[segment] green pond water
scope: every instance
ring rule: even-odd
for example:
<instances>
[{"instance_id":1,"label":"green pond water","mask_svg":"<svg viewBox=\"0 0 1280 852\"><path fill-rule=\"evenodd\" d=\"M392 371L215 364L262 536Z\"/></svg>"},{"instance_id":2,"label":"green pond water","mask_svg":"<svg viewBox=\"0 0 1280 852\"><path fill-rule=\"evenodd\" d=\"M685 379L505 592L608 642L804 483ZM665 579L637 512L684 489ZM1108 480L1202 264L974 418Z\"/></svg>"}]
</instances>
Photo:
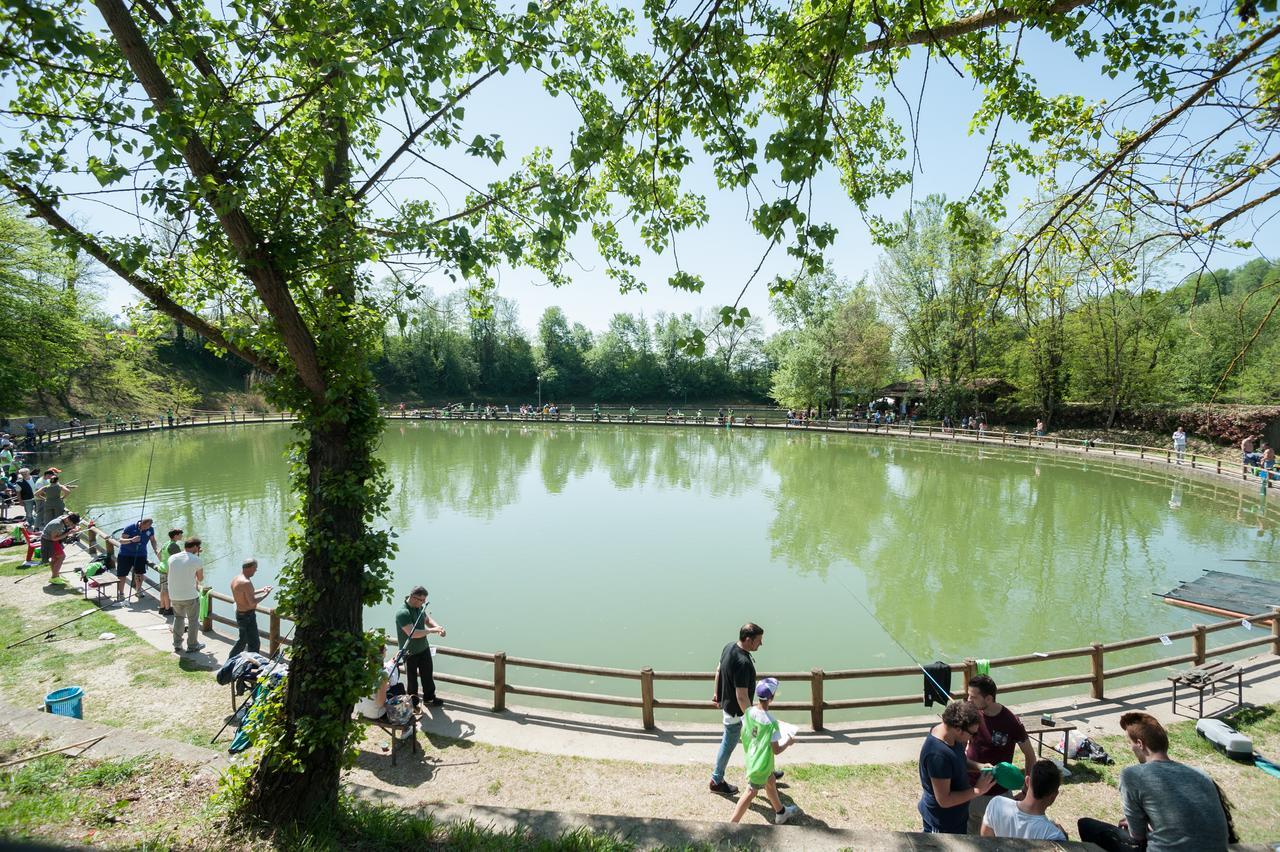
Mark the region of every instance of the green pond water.
<instances>
[{"instance_id":1,"label":"green pond water","mask_svg":"<svg viewBox=\"0 0 1280 852\"><path fill-rule=\"evenodd\" d=\"M1169 631L1210 619L1165 604L1153 595L1211 568L1280 579L1280 566L1225 559L1279 559L1277 504L1231 488L1095 459L858 435L646 426L446 423L390 422L380 451L395 483L387 521L398 533L396 601L417 582L430 588L432 614L449 629L446 645L515 656L636 669L710 671L743 620L757 620L767 631L756 665L763 672L858 668L1032 653ZM272 583L285 554L285 530L291 505L284 453L292 434L288 426L209 427L81 442L59 458L65 479L80 479L71 506L122 524L138 515L154 448L146 509L162 532L173 524L204 538L208 581L224 592L245 556L260 559L259 584ZM639 683L520 668L508 673L510 683L639 697ZM921 678L828 683L827 699L917 691ZM996 672L1008 681L1086 672L1087 658ZM1185 642L1108 657L1107 666L1189 652ZM704 698L710 685L660 681L658 698ZM488 679L489 665L440 656L438 670ZM389 603L367 611L366 625L390 627L393 609ZM786 684L781 699L807 700L807 684ZM592 705L558 705L580 711L638 713ZM1240 627L1214 638L1221 643L1250 637Z\"/></svg>"}]
</instances>

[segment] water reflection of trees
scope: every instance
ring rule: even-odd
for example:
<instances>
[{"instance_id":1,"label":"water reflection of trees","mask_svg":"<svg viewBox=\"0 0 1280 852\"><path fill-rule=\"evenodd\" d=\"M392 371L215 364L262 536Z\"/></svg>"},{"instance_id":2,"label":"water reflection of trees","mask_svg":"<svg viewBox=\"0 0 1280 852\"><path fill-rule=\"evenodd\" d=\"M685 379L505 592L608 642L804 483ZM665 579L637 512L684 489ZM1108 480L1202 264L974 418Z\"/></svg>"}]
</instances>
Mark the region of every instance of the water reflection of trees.
<instances>
[{"instance_id":1,"label":"water reflection of trees","mask_svg":"<svg viewBox=\"0 0 1280 852\"><path fill-rule=\"evenodd\" d=\"M986 648L990 655L1080 643L1080 636L1138 635L1152 631L1150 594L1170 582L1166 557L1174 546L1219 554L1248 542L1249 534L1235 519L1235 508L1215 486L1184 485L1183 504L1196 503L1197 512L1169 509L1166 486L1110 474L1107 466L1053 465L1035 454L890 441L854 445L807 436L791 436L771 449L768 462L779 477L770 532L774 557L799 572L854 571L840 579L865 590L868 602L887 630L915 654L944 656Z\"/></svg>"},{"instance_id":2,"label":"water reflection of trees","mask_svg":"<svg viewBox=\"0 0 1280 852\"><path fill-rule=\"evenodd\" d=\"M774 515L769 528L772 557L800 573L812 573L824 577L835 562L858 561L875 539L873 530L895 498L888 486L888 466L880 456L893 450L889 447L850 440L846 437L815 434L788 434L785 438L774 440L766 458L778 481L773 491Z\"/></svg>"}]
</instances>

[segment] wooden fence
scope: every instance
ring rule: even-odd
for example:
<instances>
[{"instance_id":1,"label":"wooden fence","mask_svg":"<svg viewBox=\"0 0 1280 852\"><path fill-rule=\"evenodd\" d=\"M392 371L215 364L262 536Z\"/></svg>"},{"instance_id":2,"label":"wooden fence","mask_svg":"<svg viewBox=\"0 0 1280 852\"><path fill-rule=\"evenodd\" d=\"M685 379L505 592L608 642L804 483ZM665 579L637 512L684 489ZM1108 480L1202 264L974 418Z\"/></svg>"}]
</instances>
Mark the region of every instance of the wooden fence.
<instances>
[{"instance_id":1,"label":"wooden fence","mask_svg":"<svg viewBox=\"0 0 1280 852\"><path fill-rule=\"evenodd\" d=\"M695 681L713 690L713 672L656 671L652 668L630 669L573 664L511 656L502 651L489 653L437 645L437 655L491 664L490 681L436 670L434 676L437 681L491 692L493 711L505 711L508 695L523 695L574 703L639 708L644 729L655 729L658 709L713 710L711 701L658 697L654 684L659 681ZM1280 607L1273 607L1271 612L1204 624L1168 633L1043 653L1026 654L988 660L991 670L1088 657L1090 670L1078 674L1001 683L1001 694L1087 684L1094 699L1104 699L1106 681L1175 665L1204 663L1210 654L1223 655L1268 645L1272 654L1280 657ZM907 694L828 700L825 695L827 682L908 677L921 675L918 666L769 673L780 681L809 682L809 701L776 701L770 706L779 710L809 711L812 730L822 731L827 710L879 709L920 703L923 689ZM591 677L639 681L638 695L626 696L539 687L509 682L511 668L536 669ZM1107 668L1106 654L1190 639L1189 653ZM259 607L258 612L267 617L268 627L259 633L267 640L270 655L291 642L282 632L283 617L273 608ZM1245 625L1270 625L1270 631L1245 640L1209 648L1209 635ZM208 633L215 623L236 627L236 621L218 612L214 604L235 604L231 597L211 591L209 611L201 626ZM964 683L977 672L975 659L950 664L951 671L962 674ZM108 552L113 552L116 540L105 537Z\"/></svg>"},{"instance_id":2,"label":"wooden fence","mask_svg":"<svg viewBox=\"0 0 1280 852\"><path fill-rule=\"evenodd\" d=\"M523 695L568 702L638 708L645 729L654 729L656 711L666 709L712 710L710 701L658 697L654 686L656 681L701 681L711 688L713 673L624 669L555 662L447 647L436 647L439 655L481 662L493 666L490 681L437 671L435 677L438 681L492 692L492 709L504 711L508 695ZM1106 681L1183 663L1202 664L1209 654L1224 655L1270 644L1270 652L1280 657L1280 606L1250 617L1197 625L1180 631L1050 652L990 659L992 669L1089 658L1088 672L1001 684L1002 693L1089 684L1094 699L1104 698ZM889 426L850 422L810 425L754 424L755 428L780 428L835 432L866 431L887 435L1060 450L1176 465L1186 462L1188 469L1236 480L1241 475L1247 480L1259 469L1245 466L1241 474L1223 467L1222 461L1188 453L1178 460L1172 450L1116 444L1096 446L1089 442L1004 432L978 432L908 424ZM909 705L921 701L921 690L909 694L828 700L824 694L829 681L899 678L920 674L916 665L878 668L776 673L778 680L810 683L809 701L777 701L771 706L780 710L809 711L813 730L823 730L826 710L875 709ZM585 676L639 681L639 695L625 696L538 687L509 682L508 668L531 668ZM1189 653L1107 668L1105 655L1159 644L1191 640ZM1208 635L1242 626L1242 622L1270 626L1270 632L1210 649ZM282 616L273 608L258 607L269 623L264 635L272 654L291 641L282 633ZM207 633L215 622L235 627L235 620L219 613L215 604L233 604L231 597L211 591L209 613L201 626ZM234 422L281 422L293 419L284 415L237 415ZM974 659L949 665L953 672L963 673L965 682L976 671ZM93 427L77 427L59 433L93 434ZM108 536L104 538L110 554L118 543ZM195 425L231 422L211 417ZM667 422L664 414L660 421L637 418L635 422ZM579 421L589 420L590 415L579 415Z\"/></svg>"},{"instance_id":3,"label":"wooden fence","mask_svg":"<svg viewBox=\"0 0 1280 852\"><path fill-rule=\"evenodd\" d=\"M857 433L928 439L985 446L1007 446L1060 451L1088 456L1100 456L1194 472L1198 476L1218 477L1239 482L1257 481L1264 496L1277 475L1258 466L1190 452L1177 453L1170 447L1158 448L1141 445L1102 442L1004 430L975 430L909 423L877 424L862 420L830 419L789 422L781 409L752 409L752 424L734 412L731 428L779 429L834 433ZM46 445L57 445L67 439L227 424L295 422L295 416L280 412L200 412L182 417L171 427L160 419L118 424L98 423L52 430L46 434ZM385 418L400 420L434 419L479 421L580 423L594 423L592 411L549 415L497 412L486 418L483 411L439 411L434 418L427 412L382 412ZM713 414L668 416L660 409L638 409L633 416L627 408L602 408L600 423L724 428L724 424Z\"/></svg>"}]
</instances>

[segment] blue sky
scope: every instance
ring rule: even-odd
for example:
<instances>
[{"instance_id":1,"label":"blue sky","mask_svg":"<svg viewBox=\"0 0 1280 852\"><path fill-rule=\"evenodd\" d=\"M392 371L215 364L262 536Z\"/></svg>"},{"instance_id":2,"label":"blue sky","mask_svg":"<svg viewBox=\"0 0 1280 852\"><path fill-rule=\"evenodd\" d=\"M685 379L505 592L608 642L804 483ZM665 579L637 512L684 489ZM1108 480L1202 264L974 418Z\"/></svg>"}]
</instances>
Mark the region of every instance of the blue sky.
<instances>
[{"instance_id":1,"label":"blue sky","mask_svg":"<svg viewBox=\"0 0 1280 852\"><path fill-rule=\"evenodd\" d=\"M734 300L759 262L766 243L749 227L750 210L742 193L720 192L707 169L701 164L690 172L687 187L706 196L710 222L702 229L679 236L674 245L684 269L700 274L708 284L702 293L692 294L672 289L664 282L675 266L671 258L646 255L641 275L650 285L648 292L622 295L604 273L587 238L574 243L579 263L571 269L573 284L559 289L548 286L537 274L525 269L499 269L499 294L518 303L522 325L531 330L546 307L558 304L572 320L601 330L615 312L696 312L700 307L713 310ZM980 176L988 138L968 135L969 120L980 99L980 92L944 62L932 62L918 120L919 168L912 186L874 204L873 212L896 220L908 207L913 196L918 199L935 192L958 198L969 193ZM562 150L577 118L568 102L543 96L538 79L515 70L511 76L493 79L468 104L463 139L478 133L503 135L510 164L539 144ZM872 244L866 227L833 173L826 173L814 185L814 219L834 223L841 232L827 255L834 270L852 279L873 274L880 250ZM1041 38L1024 39L1023 56L1047 92L1070 92L1092 98L1114 96L1129 86L1125 79L1107 80L1094 64L1082 64L1066 50ZM444 209L456 209L464 190L446 173L418 164L408 174L425 179L404 184L397 196L411 193L448 202ZM776 248L742 301L754 314L768 317L767 282L775 275L792 271L793 267L782 248ZM504 170L485 170L486 162L467 156L459 149L439 157L440 164L478 184L503 176ZM99 207L81 207L81 218L95 229L116 232L135 229L129 216ZM899 86L915 107L924 65L920 51L899 78ZM107 309L116 314L137 295L113 276L107 275ZM900 94L886 93L892 113L906 126L907 109ZM1009 204L1011 211L1034 186L1015 181ZM457 287L442 275L427 283L438 295ZM1256 255L1250 253L1230 257L1223 253L1213 266L1234 265ZM1006 124L1004 135L1020 132Z\"/></svg>"}]
</instances>

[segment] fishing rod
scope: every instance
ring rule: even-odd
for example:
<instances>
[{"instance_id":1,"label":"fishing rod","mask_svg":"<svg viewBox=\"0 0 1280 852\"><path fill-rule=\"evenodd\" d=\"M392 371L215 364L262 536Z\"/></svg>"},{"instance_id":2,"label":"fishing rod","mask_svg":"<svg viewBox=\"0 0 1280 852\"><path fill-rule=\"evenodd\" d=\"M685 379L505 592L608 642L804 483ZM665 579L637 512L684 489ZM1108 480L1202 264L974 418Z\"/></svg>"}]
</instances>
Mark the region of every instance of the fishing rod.
<instances>
[{"instance_id":1,"label":"fishing rod","mask_svg":"<svg viewBox=\"0 0 1280 852\"><path fill-rule=\"evenodd\" d=\"M926 678L937 690L939 695L946 695L950 701L950 690L944 689L922 664L900 643L894 635L864 602L852 590L838 575L832 575L835 580L848 593L882 630L899 649L919 668Z\"/></svg>"},{"instance_id":2,"label":"fishing rod","mask_svg":"<svg viewBox=\"0 0 1280 852\"><path fill-rule=\"evenodd\" d=\"M5 650L8 650L40 637L49 637L54 631L95 613L106 612L119 605L125 603L135 595L132 590L129 595L122 599L113 602L101 607L93 607L84 611L78 615L63 622L18 641L7 646Z\"/></svg>"},{"instance_id":3,"label":"fishing rod","mask_svg":"<svg viewBox=\"0 0 1280 852\"><path fill-rule=\"evenodd\" d=\"M151 451L149 459L147 475L144 486L144 492L138 520L141 521L145 516L145 507L149 491L149 487L156 444L154 437L151 442Z\"/></svg>"}]
</instances>

